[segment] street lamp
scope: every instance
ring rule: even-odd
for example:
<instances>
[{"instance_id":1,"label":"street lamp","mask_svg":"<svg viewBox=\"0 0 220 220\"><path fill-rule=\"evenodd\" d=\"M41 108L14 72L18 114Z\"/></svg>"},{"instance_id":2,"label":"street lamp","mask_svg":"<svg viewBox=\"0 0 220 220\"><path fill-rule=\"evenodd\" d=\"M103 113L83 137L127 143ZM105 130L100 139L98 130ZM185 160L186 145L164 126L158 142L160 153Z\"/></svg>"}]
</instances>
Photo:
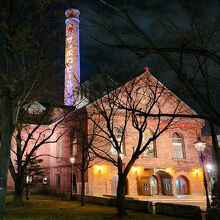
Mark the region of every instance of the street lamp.
<instances>
[{"instance_id":1,"label":"street lamp","mask_svg":"<svg viewBox=\"0 0 220 220\"><path fill-rule=\"evenodd\" d=\"M202 141L201 140L199 136L197 142L194 143L194 144L200 155L201 162L202 164L203 174L203 178L205 190L206 195L207 207L208 208L210 208L210 204L209 197L208 193L207 182L205 174L204 163L204 157L203 152L206 146L206 143Z\"/></svg>"},{"instance_id":2,"label":"street lamp","mask_svg":"<svg viewBox=\"0 0 220 220\"><path fill-rule=\"evenodd\" d=\"M75 157L71 157L70 159L70 163L73 164L74 164L75 160Z\"/></svg>"},{"instance_id":3,"label":"street lamp","mask_svg":"<svg viewBox=\"0 0 220 220\"><path fill-rule=\"evenodd\" d=\"M70 159L71 167L71 196L72 198L73 190L73 165L75 161L75 157L71 157Z\"/></svg>"}]
</instances>

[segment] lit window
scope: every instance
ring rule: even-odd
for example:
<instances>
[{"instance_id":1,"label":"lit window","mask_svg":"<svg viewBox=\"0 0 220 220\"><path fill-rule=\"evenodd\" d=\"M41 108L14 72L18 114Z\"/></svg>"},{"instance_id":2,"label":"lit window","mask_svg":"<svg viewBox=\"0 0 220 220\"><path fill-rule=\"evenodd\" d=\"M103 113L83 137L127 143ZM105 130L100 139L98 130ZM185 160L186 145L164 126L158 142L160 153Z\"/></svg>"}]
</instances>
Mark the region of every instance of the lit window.
<instances>
[{"instance_id":1,"label":"lit window","mask_svg":"<svg viewBox=\"0 0 220 220\"><path fill-rule=\"evenodd\" d=\"M28 114L34 115L33 114L33 108L28 108Z\"/></svg>"},{"instance_id":2,"label":"lit window","mask_svg":"<svg viewBox=\"0 0 220 220\"><path fill-rule=\"evenodd\" d=\"M71 152L72 156L78 155L77 154L77 140L75 136L72 141L72 148Z\"/></svg>"},{"instance_id":3,"label":"lit window","mask_svg":"<svg viewBox=\"0 0 220 220\"><path fill-rule=\"evenodd\" d=\"M143 152L143 156L146 157L155 157L155 150L154 143L152 140L149 145L148 145L146 150ZM147 143L149 139L153 136L151 131L148 129L146 129L143 134L143 146Z\"/></svg>"},{"instance_id":4,"label":"lit window","mask_svg":"<svg viewBox=\"0 0 220 220\"><path fill-rule=\"evenodd\" d=\"M117 127L116 126L113 130L115 136L117 141L118 145L121 145L121 153L124 154L124 141L122 139L122 129L121 129ZM116 155L117 153L117 151L115 147L115 143L114 145L112 138L111 140L112 142L110 152L112 153L110 154Z\"/></svg>"},{"instance_id":5,"label":"lit window","mask_svg":"<svg viewBox=\"0 0 220 220\"><path fill-rule=\"evenodd\" d=\"M62 152L62 141L60 140L58 140L57 145L57 161L60 161L61 160Z\"/></svg>"},{"instance_id":6,"label":"lit window","mask_svg":"<svg viewBox=\"0 0 220 220\"><path fill-rule=\"evenodd\" d=\"M183 158L183 153L182 140L181 136L176 132L172 135L172 142L174 154L174 158Z\"/></svg>"},{"instance_id":7,"label":"lit window","mask_svg":"<svg viewBox=\"0 0 220 220\"><path fill-rule=\"evenodd\" d=\"M28 108L28 114L35 115L40 115L42 112L43 111L39 108Z\"/></svg>"}]
</instances>

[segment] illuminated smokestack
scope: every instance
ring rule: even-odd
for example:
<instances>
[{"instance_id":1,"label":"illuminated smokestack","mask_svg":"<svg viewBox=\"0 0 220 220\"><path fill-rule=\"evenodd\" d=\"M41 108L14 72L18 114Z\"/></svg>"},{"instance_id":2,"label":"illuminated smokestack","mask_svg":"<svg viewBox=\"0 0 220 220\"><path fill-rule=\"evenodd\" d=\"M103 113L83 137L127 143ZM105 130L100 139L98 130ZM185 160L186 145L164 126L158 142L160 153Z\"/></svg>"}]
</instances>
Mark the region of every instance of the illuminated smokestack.
<instances>
[{"instance_id":1,"label":"illuminated smokestack","mask_svg":"<svg viewBox=\"0 0 220 220\"><path fill-rule=\"evenodd\" d=\"M70 106L74 105L74 89L75 89L79 86L80 82L80 62L79 41L79 17L80 13L79 10L75 9L69 9L65 11L66 19L65 24L66 22L66 35L65 56L65 79L64 100L64 104L68 106Z\"/></svg>"}]
</instances>

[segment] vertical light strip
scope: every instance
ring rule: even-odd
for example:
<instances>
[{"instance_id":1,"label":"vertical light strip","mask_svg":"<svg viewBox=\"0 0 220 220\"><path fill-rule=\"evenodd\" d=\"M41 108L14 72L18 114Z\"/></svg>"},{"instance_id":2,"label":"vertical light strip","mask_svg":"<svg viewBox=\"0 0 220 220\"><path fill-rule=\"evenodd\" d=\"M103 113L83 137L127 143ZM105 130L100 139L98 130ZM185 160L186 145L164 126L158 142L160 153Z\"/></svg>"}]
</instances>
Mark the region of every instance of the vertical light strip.
<instances>
[{"instance_id":1,"label":"vertical light strip","mask_svg":"<svg viewBox=\"0 0 220 220\"><path fill-rule=\"evenodd\" d=\"M80 62L79 41L79 14L80 14L79 10L75 9L67 9L65 13L67 18L65 24L66 22L66 35L65 56L65 81L64 100L64 104L68 106L70 106L74 105L74 90L79 86L80 82Z\"/></svg>"}]
</instances>

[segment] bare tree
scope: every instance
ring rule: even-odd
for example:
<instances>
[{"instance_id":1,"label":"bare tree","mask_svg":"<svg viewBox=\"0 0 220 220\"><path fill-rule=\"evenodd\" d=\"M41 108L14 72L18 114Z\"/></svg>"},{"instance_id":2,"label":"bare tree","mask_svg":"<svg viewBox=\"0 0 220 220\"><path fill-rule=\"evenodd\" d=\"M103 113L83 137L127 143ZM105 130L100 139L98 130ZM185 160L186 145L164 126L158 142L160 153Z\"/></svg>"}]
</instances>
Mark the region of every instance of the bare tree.
<instances>
[{"instance_id":1,"label":"bare tree","mask_svg":"<svg viewBox=\"0 0 220 220\"><path fill-rule=\"evenodd\" d=\"M93 142L91 150L99 158L112 164L117 167L118 173L117 200L117 204L118 214L120 217L126 215L125 206L124 207L126 178L131 168L135 162L144 152L147 154L152 152L151 145L164 131L171 128L178 123L184 123L183 119L175 118L175 114L188 114L192 115L194 112L186 108L184 104L148 73L145 73L121 87L96 100L88 106L88 115L89 123L88 127L95 125L99 128L96 140ZM132 136L134 141L125 148L133 149L131 155L127 155L124 146L124 142L128 136ZM144 133L149 126L153 128L152 134L148 138L144 137ZM161 117L159 116L164 113L169 113L174 115L171 117ZM157 114L157 117L146 115L151 113ZM147 113L140 115L137 110ZM185 119L185 123L191 123L189 119ZM107 83L105 88L108 88Z\"/></svg>"},{"instance_id":2,"label":"bare tree","mask_svg":"<svg viewBox=\"0 0 220 220\"><path fill-rule=\"evenodd\" d=\"M193 98L199 105L204 112L213 123L220 126L219 113L214 104L217 101L216 96L219 90L219 82L215 81L214 87L210 86L211 80L219 80L216 74L219 71L220 59L217 48L219 44L217 39L219 35L219 16L214 16L210 24L210 20L207 21L209 25L205 25L199 16L197 16L194 10L190 10L184 3L182 6L182 10L187 18L187 26L179 26L173 21L164 18L164 20L168 22L163 22L161 29L166 29L167 35L163 38L168 42L169 39L174 46L167 47L162 45L163 41L158 42L150 36L149 31L144 30L135 20L134 16L131 15L132 8L129 8L129 3L125 4L120 8L110 4L105 1L98 1L100 2L121 15L121 19L125 20L132 34L135 33L136 39L140 39L139 44L135 44L136 41L131 42L127 41L126 35L124 36L119 32L113 31L114 27L103 22L97 22L96 24L111 36L111 41L106 41L95 38L99 42L113 49L128 49L137 55L142 59L155 53L168 63L172 71L185 86L189 91ZM199 88L196 82L201 81L204 85L205 90L201 91L201 83ZM213 65L212 70L208 69L208 65Z\"/></svg>"},{"instance_id":3,"label":"bare tree","mask_svg":"<svg viewBox=\"0 0 220 220\"><path fill-rule=\"evenodd\" d=\"M48 109L46 114L41 113L41 115L32 115L28 114L28 110L32 107L30 103L23 112L21 112L19 116L19 120L16 124L16 129L14 137L15 141L11 148L12 155L10 161L9 169L15 184L14 203L17 205L21 205L25 183L26 172L31 161L39 148L41 148L50 143L55 143L72 128L65 123L64 123L70 113L70 110L67 110L56 108L56 118L53 119L50 117L54 112L55 107L51 106ZM60 131L58 136L54 135L58 129ZM48 126L42 126L46 124ZM12 158L15 158L14 162Z\"/></svg>"},{"instance_id":4,"label":"bare tree","mask_svg":"<svg viewBox=\"0 0 220 220\"><path fill-rule=\"evenodd\" d=\"M21 110L21 106L31 100L39 100L46 95L47 99L52 95L50 89L56 87L50 86L54 79L55 73L59 62L55 62L56 59L50 51L54 44L55 36L62 33L52 27L56 20L54 16L56 12L53 7L59 1L53 1L49 0L43 1L10 0L8 1L1 1L0 13L1 19L0 27L1 43L0 85L1 111L1 136L0 159L0 215L6 215L5 204L7 179L10 157L11 140L18 120L18 116Z\"/></svg>"},{"instance_id":5,"label":"bare tree","mask_svg":"<svg viewBox=\"0 0 220 220\"><path fill-rule=\"evenodd\" d=\"M161 61L167 65L170 77L174 76L176 83L176 92L182 91L182 94L188 94L197 104L209 123L217 166L218 179L220 179L220 153L216 133L216 126L220 126L219 99L219 90L220 86L219 75L220 62L219 49L219 32L220 28L219 17L219 6L218 1L214 1L210 5L208 1L203 1L199 5L195 2L191 1L187 2L179 1L180 10L179 14L182 14L182 18L185 22L178 23L176 20L168 18L162 13L162 17L151 7L150 2L142 2L143 6L146 6L146 11L150 13L155 12L155 20L160 21L158 26L158 33L163 34L158 37L152 37L150 31L146 29L137 21L133 15L134 3L127 1L120 4L114 5L102 0L97 1L109 8L116 13L122 19L130 33L133 37L133 41L129 40L128 33L118 32L114 31L116 26L110 21L95 21L95 25L101 28L109 37L108 41L94 37L98 42L114 50L119 49L128 50L136 55L141 59L149 58L156 55ZM212 7L212 13L205 13ZM163 8L163 3L161 3Z\"/></svg>"},{"instance_id":6,"label":"bare tree","mask_svg":"<svg viewBox=\"0 0 220 220\"><path fill-rule=\"evenodd\" d=\"M91 132L88 132L88 128L87 113L86 109L84 107L82 108L77 110L73 113L71 117L70 117L72 122L74 122L72 130L73 136L72 146L72 150L71 154L75 160L73 164L73 166L78 168L80 172L81 176L81 206L85 206L85 177L86 173L91 166L92 166L91 162L95 160L97 158L95 154L91 154L90 149L96 137L97 133L96 134L97 127L95 124L90 131Z\"/></svg>"}]
</instances>

